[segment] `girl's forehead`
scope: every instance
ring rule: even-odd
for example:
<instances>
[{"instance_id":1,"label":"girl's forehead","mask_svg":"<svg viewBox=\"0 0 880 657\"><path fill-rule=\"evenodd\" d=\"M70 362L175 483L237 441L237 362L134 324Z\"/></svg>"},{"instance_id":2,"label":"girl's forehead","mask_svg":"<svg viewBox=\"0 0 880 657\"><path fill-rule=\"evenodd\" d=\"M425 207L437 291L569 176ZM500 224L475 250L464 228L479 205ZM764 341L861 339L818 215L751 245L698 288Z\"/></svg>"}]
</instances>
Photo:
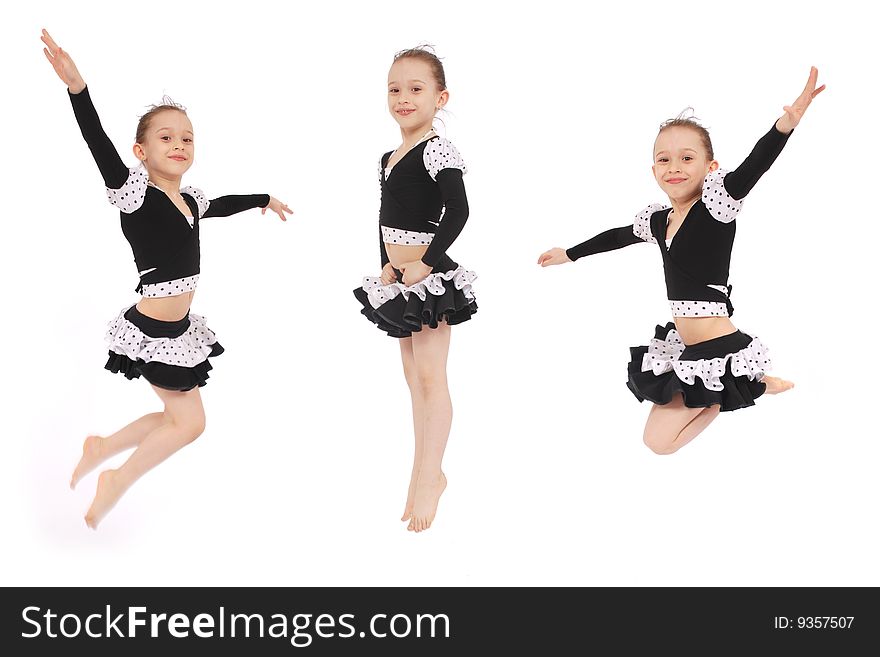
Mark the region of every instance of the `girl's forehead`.
<instances>
[{"instance_id":1,"label":"girl's forehead","mask_svg":"<svg viewBox=\"0 0 880 657\"><path fill-rule=\"evenodd\" d=\"M659 133L655 141L654 148L655 153L661 151L691 149L699 152L702 147L702 141L700 136L697 131L686 127L675 126L667 128Z\"/></svg>"},{"instance_id":2,"label":"girl's forehead","mask_svg":"<svg viewBox=\"0 0 880 657\"><path fill-rule=\"evenodd\" d=\"M428 62L412 57L405 57L394 62L389 71L388 82L402 82L408 80L418 79L426 82L433 79L432 69Z\"/></svg>"},{"instance_id":3,"label":"girl's forehead","mask_svg":"<svg viewBox=\"0 0 880 657\"><path fill-rule=\"evenodd\" d=\"M152 130L157 131L163 128L185 130L192 132L192 124L187 115L181 111L175 110L163 110L155 114L150 121Z\"/></svg>"}]
</instances>

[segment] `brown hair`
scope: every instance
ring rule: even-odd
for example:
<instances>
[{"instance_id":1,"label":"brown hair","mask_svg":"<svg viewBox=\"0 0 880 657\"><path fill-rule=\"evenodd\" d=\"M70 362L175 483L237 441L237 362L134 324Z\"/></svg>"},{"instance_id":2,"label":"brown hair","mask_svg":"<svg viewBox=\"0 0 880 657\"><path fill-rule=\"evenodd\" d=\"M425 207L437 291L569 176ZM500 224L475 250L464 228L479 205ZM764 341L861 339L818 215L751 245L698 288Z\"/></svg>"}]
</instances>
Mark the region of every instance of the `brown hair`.
<instances>
[{"instance_id":1,"label":"brown hair","mask_svg":"<svg viewBox=\"0 0 880 657\"><path fill-rule=\"evenodd\" d=\"M664 121L660 126L658 136L666 129L674 127L683 127L691 129L697 132L708 157L709 160L714 160L714 152L708 131L699 123L697 118L693 116L693 108L689 107L680 113L677 117Z\"/></svg>"},{"instance_id":2,"label":"brown hair","mask_svg":"<svg viewBox=\"0 0 880 657\"><path fill-rule=\"evenodd\" d=\"M136 131L135 143L143 143L145 139L149 124L153 117L163 111L172 110L181 112L186 116L186 107L175 102L166 94L160 104L151 105L149 110L143 115L139 119Z\"/></svg>"},{"instance_id":3,"label":"brown hair","mask_svg":"<svg viewBox=\"0 0 880 657\"><path fill-rule=\"evenodd\" d=\"M399 51L394 57L393 62L396 62L401 59L410 58L418 59L428 63L431 68L432 73L438 85L440 91L446 90L446 85L445 72L442 64L440 60L433 51L433 46L426 44L421 44L416 47Z\"/></svg>"}]
</instances>

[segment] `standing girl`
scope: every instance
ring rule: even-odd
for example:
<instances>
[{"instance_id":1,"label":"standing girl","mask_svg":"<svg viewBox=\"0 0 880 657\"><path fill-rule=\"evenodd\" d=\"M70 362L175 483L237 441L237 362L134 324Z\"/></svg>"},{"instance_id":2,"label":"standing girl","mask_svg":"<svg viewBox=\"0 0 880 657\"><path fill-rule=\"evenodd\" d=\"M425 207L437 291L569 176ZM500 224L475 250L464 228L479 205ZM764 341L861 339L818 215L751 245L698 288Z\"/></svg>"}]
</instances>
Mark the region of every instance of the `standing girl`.
<instances>
[{"instance_id":1,"label":"standing girl","mask_svg":"<svg viewBox=\"0 0 880 657\"><path fill-rule=\"evenodd\" d=\"M656 181L669 198L669 205L653 204L638 214L633 224L609 230L565 251L557 247L540 255L537 263L544 266L561 264L644 241L657 245L663 260L668 297L674 321L658 328L648 346L632 347L627 385L639 401L646 399L654 403L644 431L644 442L657 454L673 453L700 434L720 413L753 405L757 396L788 391L794 384L765 374L771 365L766 348L760 341L736 329L729 318L733 313L728 275L737 217L745 196L776 159L812 100L826 87L816 88L818 70L812 67L805 89L756 145L744 162L731 173L719 169L707 131L692 119L680 117L663 123L654 145L653 171Z\"/></svg>"},{"instance_id":2,"label":"standing girl","mask_svg":"<svg viewBox=\"0 0 880 657\"><path fill-rule=\"evenodd\" d=\"M205 386L211 366L207 359L224 351L202 317L189 312L199 273L199 222L207 217L227 216L257 207L276 212L283 221L291 210L283 203L267 195L226 196L211 200L194 187L180 188L182 175L190 168L194 157L194 133L184 108L170 102L155 106L139 120L133 152L141 163L135 168L126 167L101 125L88 90L71 57L43 30L44 53L62 81L67 85L76 120L103 177L110 203L119 208L123 233L131 245L140 276L136 291L143 296L137 304L126 308L111 322L107 335L110 355L105 367L130 379L144 376L164 404L163 411L145 415L108 437L89 436L84 444L82 457L72 474L71 487L107 459L130 448L136 448L120 468L100 473L96 494L84 520L93 530L135 480L202 434L206 421L198 387Z\"/></svg>"},{"instance_id":3,"label":"standing girl","mask_svg":"<svg viewBox=\"0 0 880 657\"><path fill-rule=\"evenodd\" d=\"M402 143L398 148L381 156L379 171L381 193L379 239L382 270L380 277L365 277L362 286L353 292L363 306L362 313L389 335L399 339L404 373L411 394L415 441L414 460L403 519L409 521L408 530L420 532L431 526L446 480L441 465L451 425L452 407L447 383L446 366L452 325L466 321L478 310L471 286L476 275L455 263L446 252L463 229L469 212L462 176L467 170L456 148L432 129L435 115L449 99L442 62L428 49L420 47L399 52L395 57L388 76L388 109L400 128Z\"/></svg>"}]
</instances>

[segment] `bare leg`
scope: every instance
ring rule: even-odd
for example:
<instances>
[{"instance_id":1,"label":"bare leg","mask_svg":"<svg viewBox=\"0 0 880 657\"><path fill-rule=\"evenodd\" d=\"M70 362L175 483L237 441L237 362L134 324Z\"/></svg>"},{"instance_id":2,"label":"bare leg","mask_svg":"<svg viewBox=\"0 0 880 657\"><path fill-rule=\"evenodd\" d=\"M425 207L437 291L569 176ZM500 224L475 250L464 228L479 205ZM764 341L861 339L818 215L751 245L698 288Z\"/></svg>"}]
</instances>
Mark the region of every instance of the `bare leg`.
<instances>
[{"instance_id":1,"label":"bare leg","mask_svg":"<svg viewBox=\"0 0 880 657\"><path fill-rule=\"evenodd\" d=\"M794 383L777 377L765 376L762 378L762 382L766 384L765 394L778 394L787 391L794 387Z\"/></svg>"},{"instance_id":2,"label":"bare leg","mask_svg":"<svg viewBox=\"0 0 880 657\"><path fill-rule=\"evenodd\" d=\"M418 380L424 402L424 447L411 517L408 530L419 532L429 528L435 516L439 499L446 486L446 479L441 468L452 420L452 405L447 383L446 368L451 332L451 328L444 322L435 329L425 329L412 335L412 347Z\"/></svg>"},{"instance_id":3,"label":"bare leg","mask_svg":"<svg viewBox=\"0 0 880 657\"><path fill-rule=\"evenodd\" d=\"M661 455L672 454L691 441L705 429L718 415L721 407L717 404L707 408L689 408L684 405L683 396L677 395L668 404L662 405L654 404L651 410L644 431L644 442L654 452Z\"/></svg>"},{"instance_id":4,"label":"bare leg","mask_svg":"<svg viewBox=\"0 0 880 657\"><path fill-rule=\"evenodd\" d=\"M405 521L411 518L415 494L422 457L424 450L424 401L417 374L412 345L412 338L404 338L399 340L404 373L411 395L415 443L414 454L414 459L408 491L406 505L401 520Z\"/></svg>"},{"instance_id":5,"label":"bare leg","mask_svg":"<svg viewBox=\"0 0 880 657\"><path fill-rule=\"evenodd\" d=\"M71 478L70 487L74 489L80 479L109 458L139 444L147 434L166 421L164 414L160 412L145 415L106 438L95 435L88 436L84 442L82 456L75 469Z\"/></svg>"},{"instance_id":6,"label":"bare leg","mask_svg":"<svg viewBox=\"0 0 880 657\"><path fill-rule=\"evenodd\" d=\"M106 470L100 474L95 497L85 517L86 523L94 530L102 519L113 507L129 487L148 471L177 451L197 438L204 431L205 417L198 387L186 392L169 391L152 386L165 405L164 415L168 421L157 426L143 438L126 462L118 470Z\"/></svg>"}]
</instances>

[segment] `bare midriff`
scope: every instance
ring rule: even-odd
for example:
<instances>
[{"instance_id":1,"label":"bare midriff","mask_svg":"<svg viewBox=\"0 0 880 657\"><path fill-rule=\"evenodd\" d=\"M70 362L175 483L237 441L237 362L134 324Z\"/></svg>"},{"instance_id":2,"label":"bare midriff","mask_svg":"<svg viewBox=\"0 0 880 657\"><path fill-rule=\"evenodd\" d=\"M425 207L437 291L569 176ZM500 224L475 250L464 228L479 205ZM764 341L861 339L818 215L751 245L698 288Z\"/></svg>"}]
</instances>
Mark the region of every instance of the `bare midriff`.
<instances>
[{"instance_id":1,"label":"bare midriff","mask_svg":"<svg viewBox=\"0 0 880 657\"><path fill-rule=\"evenodd\" d=\"M673 317L676 329L685 345L692 345L736 332L736 328L728 317Z\"/></svg>"},{"instance_id":2,"label":"bare midriff","mask_svg":"<svg viewBox=\"0 0 880 657\"><path fill-rule=\"evenodd\" d=\"M389 260L393 267L400 270L401 265L421 259L427 249L427 245L410 245L390 244L386 242L385 247Z\"/></svg>"},{"instance_id":3,"label":"bare midriff","mask_svg":"<svg viewBox=\"0 0 880 657\"><path fill-rule=\"evenodd\" d=\"M162 321L177 321L185 317L189 311L195 292L194 290L174 296L157 298L141 298L137 305L138 311L147 316Z\"/></svg>"}]
</instances>

